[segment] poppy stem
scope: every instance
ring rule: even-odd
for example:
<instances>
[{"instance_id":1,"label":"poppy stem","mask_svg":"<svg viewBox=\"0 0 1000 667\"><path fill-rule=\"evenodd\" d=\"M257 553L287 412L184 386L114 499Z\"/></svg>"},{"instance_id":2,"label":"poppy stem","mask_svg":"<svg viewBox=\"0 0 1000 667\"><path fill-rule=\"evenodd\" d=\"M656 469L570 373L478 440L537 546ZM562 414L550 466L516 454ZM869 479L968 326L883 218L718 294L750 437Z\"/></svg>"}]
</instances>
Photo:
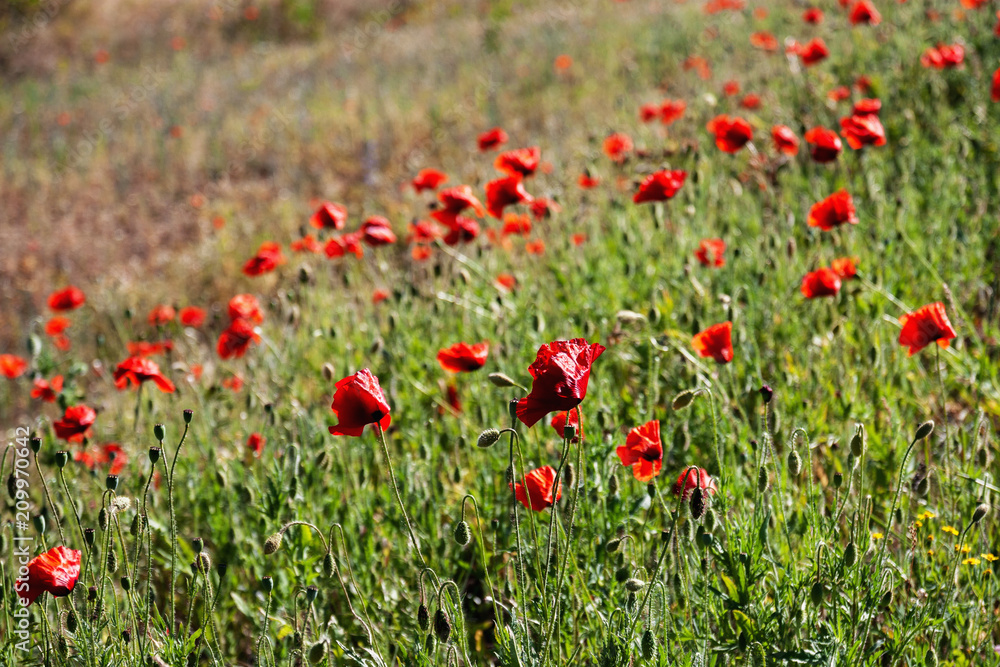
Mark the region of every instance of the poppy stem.
<instances>
[{"instance_id":1,"label":"poppy stem","mask_svg":"<svg viewBox=\"0 0 1000 667\"><path fill-rule=\"evenodd\" d=\"M170 611L169 626L171 634L173 634L176 620L176 557L177 545L175 513L173 496L175 469L179 454L186 438L190 426L186 423L172 461L168 477L168 505L171 531L170 590Z\"/></svg>"},{"instance_id":2,"label":"poppy stem","mask_svg":"<svg viewBox=\"0 0 1000 667\"><path fill-rule=\"evenodd\" d=\"M37 457L37 452L34 453L35 466L41 480L45 497L49 508L51 509L52 517L57 528L62 543L66 545L66 540L61 523L58 510L52 500L44 475L38 466Z\"/></svg>"},{"instance_id":3,"label":"poppy stem","mask_svg":"<svg viewBox=\"0 0 1000 667\"><path fill-rule=\"evenodd\" d=\"M521 596L521 606L523 610L523 616L525 644L524 653L525 657L530 654L530 634L528 620L528 607L526 603L526 596L527 578L524 572L524 553L521 542L517 495L515 485L512 480L516 478L514 462L515 443L519 443L517 449L520 459L519 437L513 425L516 424L516 417L513 417L510 430L509 459L508 469L511 474L510 488L512 501L512 511L517 553L517 565L515 572ZM538 561L537 535L536 538L535 550L536 568L536 573L541 570ZM530 508L530 496L527 492L526 475L522 480ZM516 612L513 617L516 619ZM543 605L545 600L543 595Z\"/></svg>"},{"instance_id":4,"label":"poppy stem","mask_svg":"<svg viewBox=\"0 0 1000 667\"><path fill-rule=\"evenodd\" d=\"M396 499L401 511L412 543L422 566L426 567L426 562L421 551L404 506L395 476L384 432L380 424L376 421L375 425L387 464L388 469Z\"/></svg>"},{"instance_id":5,"label":"poppy stem","mask_svg":"<svg viewBox=\"0 0 1000 667\"><path fill-rule=\"evenodd\" d=\"M140 382L137 388L137 398L135 407L134 412L133 431L138 433L138 422L141 408L142 392L142 383Z\"/></svg>"},{"instance_id":6,"label":"poppy stem","mask_svg":"<svg viewBox=\"0 0 1000 667\"><path fill-rule=\"evenodd\" d=\"M951 473L951 443L949 435L947 405L947 400L941 367L940 346L935 344L935 366L939 387L939 400L941 405L942 415L942 420L944 431L944 452L945 476L947 479L946 489L948 502L952 510L955 511L955 505L953 491L953 479Z\"/></svg>"}]
</instances>

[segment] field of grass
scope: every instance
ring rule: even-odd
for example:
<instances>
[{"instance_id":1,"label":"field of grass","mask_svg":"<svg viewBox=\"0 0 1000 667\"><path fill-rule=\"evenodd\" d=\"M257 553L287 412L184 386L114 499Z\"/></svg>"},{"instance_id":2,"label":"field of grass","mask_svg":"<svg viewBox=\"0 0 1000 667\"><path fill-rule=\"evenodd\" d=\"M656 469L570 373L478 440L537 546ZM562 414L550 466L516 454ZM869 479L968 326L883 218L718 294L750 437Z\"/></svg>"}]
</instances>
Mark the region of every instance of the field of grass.
<instances>
[{"instance_id":1,"label":"field of grass","mask_svg":"<svg viewBox=\"0 0 1000 667\"><path fill-rule=\"evenodd\" d=\"M1000 659L995 427L1000 416L1000 206L1000 22L994 4L972 0L873 0L881 20L851 23L860 2L775 0L384 2L22 3L0 21L0 424L6 433L0 474L7 486L0 530L0 667L19 665L596 665L995 665ZM555 206L508 205L501 217L464 210L481 232L452 244L435 190L417 192L410 182L422 169L438 169L487 204L499 154L537 145L541 160L521 181L526 192ZM814 206L843 189L853 200L857 224L813 225ZM362 255L327 256L373 216L385 216L397 240L379 246L381 227L361 241ZM666 170L687 173L674 195L650 204L633 201L644 180ZM843 149L828 163L815 160L805 137L817 126L840 134ZM879 99L869 146L851 148L841 119L873 123L856 104ZM487 342L489 352L455 373L439 362L441 349ZM324 200L347 208L345 229L316 229L309 222ZM700 352L697 333L731 322L731 351ZM747 121L731 150L707 128L722 114ZM245 265L267 241L280 244L282 260L248 276ZM562 496L518 495L508 481L533 490L548 465ZM48 297L73 284L86 296L78 308L53 310ZM79 405L94 409L93 424L76 438L65 428ZM548 413L532 426L514 403L530 394ZM550 343L575 339L583 352L543 362ZM497 126L510 136L503 146L480 151L476 137ZM687 104L676 120L644 119L669 99ZM203 308L205 321L185 323L159 306ZM234 317L232 297L250 294L260 315ZM771 134L784 124L801 144L782 153ZM721 262L698 260L707 239L724 240ZM830 55L809 65L803 44L822 38ZM631 138L618 160L608 153L606 139L616 132ZM560 433L550 419L566 409L580 426ZM368 368L380 390L343 383ZM231 343L240 326L254 329L237 355ZM47 590L24 607L25 580ZM140 389L123 377L127 358L139 369ZM292 248L308 233L320 252ZM361 435L334 435L353 418Z\"/></svg>"}]
</instances>

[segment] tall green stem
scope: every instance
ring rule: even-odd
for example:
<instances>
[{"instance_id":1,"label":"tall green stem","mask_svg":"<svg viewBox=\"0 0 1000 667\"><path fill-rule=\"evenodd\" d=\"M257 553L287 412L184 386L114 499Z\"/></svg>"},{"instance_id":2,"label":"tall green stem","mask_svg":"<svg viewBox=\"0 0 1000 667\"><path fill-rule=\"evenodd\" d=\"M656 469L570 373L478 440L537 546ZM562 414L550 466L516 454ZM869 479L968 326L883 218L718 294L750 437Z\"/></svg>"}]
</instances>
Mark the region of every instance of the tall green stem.
<instances>
[{"instance_id":1,"label":"tall green stem","mask_svg":"<svg viewBox=\"0 0 1000 667\"><path fill-rule=\"evenodd\" d=\"M426 562L422 554L414 532L404 506L395 476L388 447L383 430L379 424L375 422L375 425L386 461L395 496L400 509L414 549L416 552L422 566L426 566Z\"/></svg>"}]
</instances>

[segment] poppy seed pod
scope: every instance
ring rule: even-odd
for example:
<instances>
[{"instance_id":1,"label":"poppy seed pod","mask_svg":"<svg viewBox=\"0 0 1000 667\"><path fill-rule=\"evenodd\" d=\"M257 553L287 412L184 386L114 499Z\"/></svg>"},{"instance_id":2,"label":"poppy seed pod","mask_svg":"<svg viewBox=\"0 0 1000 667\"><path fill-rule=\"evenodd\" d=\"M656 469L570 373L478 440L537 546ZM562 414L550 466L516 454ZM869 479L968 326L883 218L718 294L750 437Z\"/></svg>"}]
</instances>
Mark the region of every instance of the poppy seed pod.
<instances>
[{"instance_id":1,"label":"poppy seed pod","mask_svg":"<svg viewBox=\"0 0 1000 667\"><path fill-rule=\"evenodd\" d=\"M838 489L843 485L843 473L838 471L833 474L833 488Z\"/></svg>"},{"instance_id":2,"label":"poppy seed pod","mask_svg":"<svg viewBox=\"0 0 1000 667\"><path fill-rule=\"evenodd\" d=\"M185 409L183 412L183 417L185 424L190 424L193 416L193 409Z\"/></svg>"},{"instance_id":3,"label":"poppy seed pod","mask_svg":"<svg viewBox=\"0 0 1000 667\"><path fill-rule=\"evenodd\" d=\"M457 543L461 546L467 546L471 540L471 533L469 525L465 520L458 522L454 531L454 537Z\"/></svg>"},{"instance_id":4,"label":"poppy seed pod","mask_svg":"<svg viewBox=\"0 0 1000 667\"><path fill-rule=\"evenodd\" d=\"M165 436L165 428L163 424L158 423L154 425L153 430L154 438L158 441L162 443Z\"/></svg>"},{"instance_id":5,"label":"poppy seed pod","mask_svg":"<svg viewBox=\"0 0 1000 667\"><path fill-rule=\"evenodd\" d=\"M493 385L501 388L512 387L516 385L515 381L507 375L497 372L488 374L488 379Z\"/></svg>"},{"instance_id":6,"label":"poppy seed pod","mask_svg":"<svg viewBox=\"0 0 1000 667\"><path fill-rule=\"evenodd\" d=\"M96 533L95 529L91 528L86 528L84 531L84 538L87 546L92 547L95 541Z\"/></svg>"},{"instance_id":7,"label":"poppy seed pod","mask_svg":"<svg viewBox=\"0 0 1000 667\"><path fill-rule=\"evenodd\" d=\"M477 439L477 447L482 448L490 448L498 442L501 436L499 429L491 428L482 432Z\"/></svg>"},{"instance_id":8,"label":"poppy seed pod","mask_svg":"<svg viewBox=\"0 0 1000 667\"><path fill-rule=\"evenodd\" d=\"M765 384L760 387L759 392L765 404L769 404L773 396L773 389L769 385Z\"/></svg>"},{"instance_id":9,"label":"poppy seed pod","mask_svg":"<svg viewBox=\"0 0 1000 667\"><path fill-rule=\"evenodd\" d=\"M974 511L972 519L972 524L977 524L985 517L989 510L989 506L984 503L977 505Z\"/></svg>"},{"instance_id":10,"label":"poppy seed pod","mask_svg":"<svg viewBox=\"0 0 1000 667\"><path fill-rule=\"evenodd\" d=\"M314 603L317 598L319 589L316 585L311 585L306 588L306 599L308 604Z\"/></svg>"},{"instance_id":11,"label":"poppy seed pod","mask_svg":"<svg viewBox=\"0 0 1000 667\"><path fill-rule=\"evenodd\" d=\"M577 436L576 429L575 425L567 423L563 428L563 438L567 440L574 440Z\"/></svg>"},{"instance_id":12,"label":"poppy seed pod","mask_svg":"<svg viewBox=\"0 0 1000 667\"><path fill-rule=\"evenodd\" d=\"M148 454L151 464L155 466L155 465L159 460L162 450L160 447L150 447Z\"/></svg>"},{"instance_id":13,"label":"poppy seed pod","mask_svg":"<svg viewBox=\"0 0 1000 667\"><path fill-rule=\"evenodd\" d=\"M69 456L68 451L58 451L55 455L55 462L58 468L63 469L68 462Z\"/></svg>"},{"instance_id":14,"label":"poppy seed pod","mask_svg":"<svg viewBox=\"0 0 1000 667\"><path fill-rule=\"evenodd\" d=\"M800 473L802 468L802 460L797 450L792 449L789 453L786 462L789 475L796 478Z\"/></svg>"},{"instance_id":15,"label":"poppy seed pod","mask_svg":"<svg viewBox=\"0 0 1000 667\"><path fill-rule=\"evenodd\" d=\"M260 590L266 594L270 594L273 589L273 579L269 576L265 576L261 578L260 585Z\"/></svg>"},{"instance_id":16,"label":"poppy seed pod","mask_svg":"<svg viewBox=\"0 0 1000 667\"><path fill-rule=\"evenodd\" d=\"M438 640L443 643L447 642L450 636L452 629L452 625L449 617L443 609L438 609L435 614L434 621L434 632Z\"/></svg>"},{"instance_id":17,"label":"poppy seed pod","mask_svg":"<svg viewBox=\"0 0 1000 667\"><path fill-rule=\"evenodd\" d=\"M118 475L108 475L106 479L106 488L111 491L116 491L118 487L119 479Z\"/></svg>"},{"instance_id":18,"label":"poppy seed pod","mask_svg":"<svg viewBox=\"0 0 1000 667\"><path fill-rule=\"evenodd\" d=\"M33 453L37 454L41 447L41 439L36 437L32 437L29 441L29 445Z\"/></svg>"},{"instance_id":19,"label":"poppy seed pod","mask_svg":"<svg viewBox=\"0 0 1000 667\"><path fill-rule=\"evenodd\" d=\"M266 556L275 553L281 546L283 536L281 532L274 533L266 539L263 546L263 550Z\"/></svg>"},{"instance_id":20,"label":"poppy seed pod","mask_svg":"<svg viewBox=\"0 0 1000 667\"><path fill-rule=\"evenodd\" d=\"M917 429L914 436L914 440L918 441L928 437L933 432L935 424L931 419L929 421L922 423Z\"/></svg>"}]
</instances>

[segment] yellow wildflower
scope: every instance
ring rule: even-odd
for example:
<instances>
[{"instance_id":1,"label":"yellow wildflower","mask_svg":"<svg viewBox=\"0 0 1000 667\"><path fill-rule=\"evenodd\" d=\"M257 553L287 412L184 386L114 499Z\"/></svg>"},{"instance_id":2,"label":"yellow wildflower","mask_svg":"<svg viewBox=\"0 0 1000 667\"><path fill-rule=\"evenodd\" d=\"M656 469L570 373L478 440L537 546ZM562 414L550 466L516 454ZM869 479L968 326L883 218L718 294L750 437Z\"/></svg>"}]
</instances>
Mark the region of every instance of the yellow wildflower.
<instances>
[{"instance_id":1,"label":"yellow wildflower","mask_svg":"<svg viewBox=\"0 0 1000 667\"><path fill-rule=\"evenodd\" d=\"M878 540L883 538L885 536L880 532L875 532L871 534L872 539Z\"/></svg>"},{"instance_id":2,"label":"yellow wildflower","mask_svg":"<svg viewBox=\"0 0 1000 667\"><path fill-rule=\"evenodd\" d=\"M956 536L959 536L959 531L955 527L948 525L944 525L941 530L944 532L950 533Z\"/></svg>"},{"instance_id":3,"label":"yellow wildflower","mask_svg":"<svg viewBox=\"0 0 1000 667\"><path fill-rule=\"evenodd\" d=\"M962 564L965 565L978 565L981 563L980 559L973 557L963 559Z\"/></svg>"}]
</instances>

